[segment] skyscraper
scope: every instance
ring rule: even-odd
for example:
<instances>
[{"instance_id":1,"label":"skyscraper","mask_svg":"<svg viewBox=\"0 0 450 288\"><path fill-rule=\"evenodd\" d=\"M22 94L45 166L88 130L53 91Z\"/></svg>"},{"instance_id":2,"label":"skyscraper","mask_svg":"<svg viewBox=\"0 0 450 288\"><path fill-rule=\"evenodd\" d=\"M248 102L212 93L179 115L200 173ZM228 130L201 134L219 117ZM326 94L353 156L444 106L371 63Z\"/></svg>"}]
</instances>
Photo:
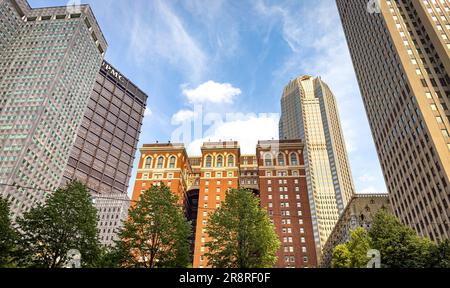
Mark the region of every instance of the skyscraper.
<instances>
[{"instance_id":1,"label":"skyscraper","mask_svg":"<svg viewBox=\"0 0 450 288\"><path fill-rule=\"evenodd\" d=\"M94 85L95 79L102 63L107 44L92 12L88 5L82 5L77 8L69 9L63 7L32 9L25 0L1 0L0 5L0 174L0 195L10 200L12 213L16 216L30 209L33 205L42 201L48 193L55 190L61 182L68 158Z\"/></svg>"},{"instance_id":2,"label":"skyscraper","mask_svg":"<svg viewBox=\"0 0 450 288\"><path fill-rule=\"evenodd\" d=\"M306 177L317 249L317 253L320 253L321 249L326 242L341 214L354 193L354 187L336 101L334 96L327 85L319 78L314 78L307 75L293 80L285 87L281 101L282 113L280 124L280 139L302 139L305 145L304 158L306 170Z\"/></svg>"},{"instance_id":3,"label":"skyscraper","mask_svg":"<svg viewBox=\"0 0 450 288\"><path fill-rule=\"evenodd\" d=\"M449 1L411 1L374 1L381 6L368 5L366 0L351 1L337 0L338 7L374 138L395 214L404 222L421 234L437 241L450 237L449 221L450 217L450 109L450 5Z\"/></svg>"},{"instance_id":4,"label":"skyscraper","mask_svg":"<svg viewBox=\"0 0 450 288\"><path fill-rule=\"evenodd\" d=\"M94 197L117 198L127 202L126 198L132 167L134 161L148 96L110 64L104 61L97 75L95 84L88 103L73 147L64 174L63 183L72 180L79 180L87 186ZM100 213L107 212L111 214L104 217L113 216L106 205L113 204L110 208L116 212L115 218L124 216L122 210L127 206L116 207L120 201L97 198L96 205ZM118 221L106 221L100 218L99 223L100 239L103 244L111 245L112 230L110 226ZM123 206L130 203L122 203Z\"/></svg>"},{"instance_id":5,"label":"skyscraper","mask_svg":"<svg viewBox=\"0 0 450 288\"><path fill-rule=\"evenodd\" d=\"M66 181L76 179L86 183L93 194L126 194L128 189L132 166L134 160L147 101L147 95L138 88L108 63L104 61L99 71L77 137L68 162L64 177Z\"/></svg>"}]
</instances>

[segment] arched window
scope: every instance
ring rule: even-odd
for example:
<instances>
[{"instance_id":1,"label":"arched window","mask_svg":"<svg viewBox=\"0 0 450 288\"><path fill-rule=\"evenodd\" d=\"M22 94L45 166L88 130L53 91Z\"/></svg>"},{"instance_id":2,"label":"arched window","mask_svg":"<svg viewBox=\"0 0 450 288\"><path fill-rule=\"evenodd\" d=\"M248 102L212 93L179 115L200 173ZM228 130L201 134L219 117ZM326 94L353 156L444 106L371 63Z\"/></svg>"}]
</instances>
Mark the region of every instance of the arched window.
<instances>
[{"instance_id":1,"label":"arched window","mask_svg":"<svg viewBox=\"0 0 450 288\"><path fill-rule=\"evenodd\" d=\"M175 168L176 162L176 158L177 157L174 156L170 157L169 166L170 170L171 169Z\"/></svg>"},{"instance_id":2,"label":"arched window","mask_svg":"<svg viewBox=\"0 0 450 288\"><path fill-rule=\"evenodd\" d=\"M153 161L152 157L148 157L145 159L144 168L145 169L151 169L152 167L152 159Z\"/></svg>"},{"instance_id":3,"label":"arched window","mask_svg":"<svg viewBox=\"0 0 450 288\"><path fill-rule=\"evenodd\" d=\"M163 169L164 161L164 157L162 156L160 156L157 161L157 169Z\"/></svg>"},{"instance_id":4,"label":"arched window","mask_svg":"<svg viewBox=\"0 0 450 288\"><path fill-rule=\"evenodd\" d=\"M278 161L278 165L281 166L285 166L285 162L284 155L285 154L279 153L277 161Z\"/></svg>"},{"instance_id":5,"label":"arched window","mask_svg":"<svg viewBox=\"0 0 450 288\"><path fill-rule=\"evenodd\" d=\"M223 168L223 156L219 155L217 158L217 167L221 168L222 166Z\"/></svg>"},{"instance_id":6,"label":"arched window","mask_svg":"<svg viewBox=\"0 0 450 288\"><path fill-rule=\"evenodd\" d=\"M234 167L234 157L233 155L229 155L228 158L228 167Z\"/></svg>"},{"instance_id":7,"label":"arched window","mask_svg":"<svg viewBox=\"0 0 450 288\"><path fill-rule=\"evenodd\" d=\"M290 161L292 166L298 166L298 161L297 154L293 153L292 152Z\"/></svg>"},{"instance_id":8,"label":"arched window","mask_svg":"<svg viewBox=\"0 0 450 288\"><path fill-rule=\"evenodd\" d=\"M211 168L212 166L212 156L208 155L206 158L205 166L208 168Z\"/></svg>"},{"instance_id":9,"label":"arched window","mask_svg":"<svg viewBox=\"0 0 450 288\"><path fill-rule=\"evenodd\" d=\"M265 166L272 166L272 156L270 154L266 154L264 158L265 160Z\"/></svg>"}]
</instances>

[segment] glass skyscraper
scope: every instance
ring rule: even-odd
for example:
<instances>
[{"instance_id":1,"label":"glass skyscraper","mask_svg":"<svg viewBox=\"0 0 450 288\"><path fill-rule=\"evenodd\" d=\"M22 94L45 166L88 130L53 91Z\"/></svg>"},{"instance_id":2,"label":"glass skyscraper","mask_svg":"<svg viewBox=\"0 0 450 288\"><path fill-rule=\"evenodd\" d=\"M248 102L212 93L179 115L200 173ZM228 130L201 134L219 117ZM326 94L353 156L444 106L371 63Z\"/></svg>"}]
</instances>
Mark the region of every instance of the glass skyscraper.
<instances>
[{"instance_id":1,"label":"glass skyscraper","mask_svg":"<svg viewBox=\"0 0 450 288\"><path fill-rule=\"evenodd\" d=\"M42 201L48 193L57 189L62 180L68 159L92 91L96 77L102 63L107 44L92 12L88 4L70 8L62 7L32 9L25 0L0 0L0 194L11 202L11 208L14 218L24 212L29 211L33 205Z\"/></svg>"},{"instance_id":2,"label":"glass skyscraper","mask_svg":"<svg viewBox=\"0 0 450 288\"><path fill-rule=\"evenodd\" d=\"M280 124L280 139L302 139L305 144L304 158L305 164L307 185L310 201L313 225L318 255L322 249L344 209L354 194L354 186L337 106L334 96L326 83L319 78L314 78L307 75L293 80L285 87L281 101L282 113Z\"/></svg>"}]
</instances>

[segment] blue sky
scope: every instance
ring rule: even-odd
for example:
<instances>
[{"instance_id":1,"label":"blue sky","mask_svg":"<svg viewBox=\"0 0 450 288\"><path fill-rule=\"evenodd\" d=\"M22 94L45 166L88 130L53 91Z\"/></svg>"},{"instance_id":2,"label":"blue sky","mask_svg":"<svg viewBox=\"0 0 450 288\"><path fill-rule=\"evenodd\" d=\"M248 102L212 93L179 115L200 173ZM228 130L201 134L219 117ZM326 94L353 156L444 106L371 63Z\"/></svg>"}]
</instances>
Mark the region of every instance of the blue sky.
<instances>
[{"instance_id":1,"label":"blue sky","mask_svg":"<svg viewBox=\"0 0 450 288\"><path fill-rule=\"evenodd\" d=\"M83 0L91 5L109 45L106 58L111 63L149 95L147 111L142 130L140 146L144 143L184 140L191 155L200 155L199 145L205 140L240 140L242 152L246 154L254 153L257 139L267 140L278 137L278 116L280 112L280 99L284 86L292 79L301 75L321 76L329 85L337 99L357 192L387 192L351 60L334 0L280 0L276 1L260 0L236 1L230 0ZM183 123L189 123L193 119L203 119L202 133L184 133L184 138L176 137L183 131ZM68 0L29 0L32 7L67 5ZM134 182L132 178L130 192Z\"/></svg>"}]
</instances>

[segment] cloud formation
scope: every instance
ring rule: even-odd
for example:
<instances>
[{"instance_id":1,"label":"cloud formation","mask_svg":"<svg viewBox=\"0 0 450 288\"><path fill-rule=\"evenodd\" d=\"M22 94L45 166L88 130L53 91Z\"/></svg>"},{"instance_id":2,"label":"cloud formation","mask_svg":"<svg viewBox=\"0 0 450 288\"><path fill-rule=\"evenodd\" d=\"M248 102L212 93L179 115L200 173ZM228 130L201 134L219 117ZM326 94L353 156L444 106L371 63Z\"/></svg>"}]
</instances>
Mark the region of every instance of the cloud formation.
<instances>
[{"instance_id":1,"label":"cloud formation","mask_svg":"<svg viewBox=\"0 0 450 288\"><path fill-rule=\"evenodd\" d=\"M194 89L184 88L182 92L187 98L190 103L210 103L219 104L223 103L232 104L235 97L241 94L243 92L238 88L234 88L231 84L227 83L217 83L213 81L209 81L200 85Z\"/></svg>"},{"instance_id":2,"label":"cloud formation","mask_svg":"<svg viewBox=\"0 0 450 288\"><path fill-rule=\"evenodd\" d=\"M261 115L260 117L254 116L246 116L234 121L222 122L218 123L205 132L204 138L195 140L188 145L188 152L192 155L199 155L201 146L204 142L215 141L238 141L240 145L242 154L256 154L256 146L259 140L267 140L278 139L278 124L279 118L275 115Z\"/></svg>"}]
</instances>

